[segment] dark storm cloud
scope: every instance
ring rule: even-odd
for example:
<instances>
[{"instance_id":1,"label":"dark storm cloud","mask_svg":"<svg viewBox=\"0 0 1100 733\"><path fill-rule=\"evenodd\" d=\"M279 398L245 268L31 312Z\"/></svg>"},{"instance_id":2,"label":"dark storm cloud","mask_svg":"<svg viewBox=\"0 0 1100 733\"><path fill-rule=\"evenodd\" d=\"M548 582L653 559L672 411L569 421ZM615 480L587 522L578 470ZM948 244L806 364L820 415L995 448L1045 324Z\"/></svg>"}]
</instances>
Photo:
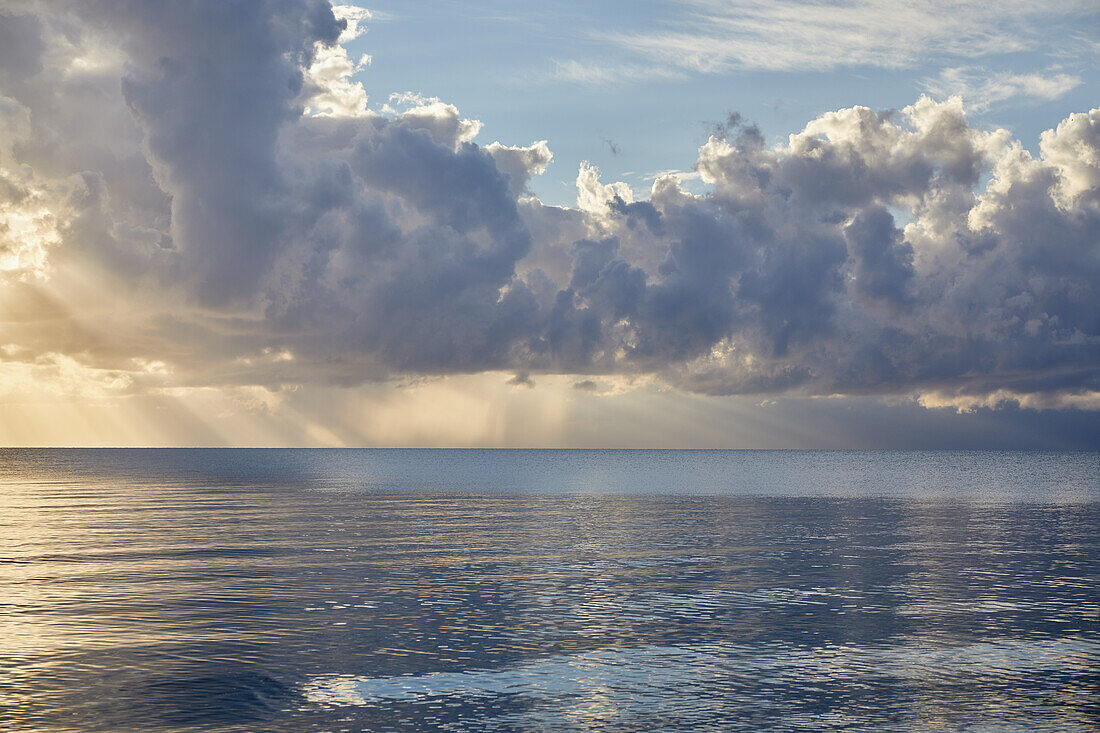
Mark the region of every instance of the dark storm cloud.
<instances>
[{"instance_id":1,"label":"dark storm cloud","mask_svg":"<svg viewBox=\"0 0 1100 733\"><path fill-rule=\"evenodd\" d=\"M0 72L5 76L8 83L13 84L31 78L41 70L42 66L41 58L44 48L41 36L41 25L36 16L0 10Z\"/></svg>"},{"instance_id":2,"label":"dark storm cloud","mask_svg":"<svg viewBox=\"0 0 1100 733\"><path fill-rule=\"evenodd\" d=\"M902 231L896 227L892 216L883 206L869 206L854 217L844 230L852 263L853 290L860 295L901 304L909 300L914 275L912 246L905 242Z\"/></svg>"},{"instance_id":3,"label":"dark storm cloud","mask_svg":"<svg viewBox=\"0 0 1100 733\"><path fill-rule=\"evenodd\" d=\"M294 1L157 4L122 2L19 3L0 16L0 45L1 196L13 206L30 196L60 212L40 250L57 271L80 259L117 278L118 295L155 314L124 338L82 348L87 360L167 360L181 381L194 384L355 383L401 375L509 370L515 374L656 374L671 384L702 393L935 394L943 405L1051 394L1042 404L1057 406L1100 389L1100 168L1100 111L1073 116L1043 137L1040 157L1032 157L1002 131L984 132L970 127L959 103L922 100L906 110L881 113L858 107L823 115L783 145L768 149L759 129L732 114L701 148L695 171L711 189L704 197L685 192L672 177L658 178L648 199L635 201L623 185L604 186L590 167L582 170L578 210L547 207L527 197L530 177L545 170L552 157L544 140L525 147L472 143L479 126L439 100L399 94L404 111L356 114L355 89L342 88L342 114L302 114L325 84L308 71L318 53L333 48L346 25L325 2ZM71 351L62 333L10 331L39 350ZM73 58L91 70L74 77Z\"/></svg>"},{"instance_id":4,"label":"dark storm cloud","mask_svg":"<svg viewBox=\"0 0 1100 733\"><path fill-rule=\"evenodd\" d=\"M326 2L291 2L275 0L267 3L246 2L182 3L115 2L79 4L79 11L121 34L121 42L129 52L130 71L122 78L122 94L144 136L144 142L161 188L172 198L172 237L178 247L188 250L199 296L215 304L228 303L251 291L283 247L282 234L296 227L286 222L277 139L281 127L302 114L296 100L302 87L302 67L309 62L315 42L334 44L341 28Z\"/></svg>"},{"instance_id":5,"label":"dark storm cloud","mask_svg":"<svg viewBox=\"0 0 1100 733\"><path fill-rule=\"evenodd\" d=\"M507 384L521 387L532 388L536 385L534 381L527 372L521 372L516 374L511 378L507 380Z\"/></svg>"}]
</instances>

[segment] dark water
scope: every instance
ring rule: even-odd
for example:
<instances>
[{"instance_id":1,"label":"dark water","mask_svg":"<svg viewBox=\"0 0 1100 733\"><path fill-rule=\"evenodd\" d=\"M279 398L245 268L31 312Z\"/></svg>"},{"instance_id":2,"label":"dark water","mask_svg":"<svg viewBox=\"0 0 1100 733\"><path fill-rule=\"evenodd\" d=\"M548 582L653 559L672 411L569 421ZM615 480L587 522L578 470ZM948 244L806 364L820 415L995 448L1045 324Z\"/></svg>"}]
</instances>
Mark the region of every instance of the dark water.
<instances>
[{"instance_id":1,"label":"dark water","mask_svg":"<svg viewBox=\"0 0 1100 733\"><path fill-rule=\"evenodd\" d=\"M1100 728L1100 453L958 453L555 451L46 451L0 450L0 731L798 731L1094 731Z\"/></svg>"}]
</instances>

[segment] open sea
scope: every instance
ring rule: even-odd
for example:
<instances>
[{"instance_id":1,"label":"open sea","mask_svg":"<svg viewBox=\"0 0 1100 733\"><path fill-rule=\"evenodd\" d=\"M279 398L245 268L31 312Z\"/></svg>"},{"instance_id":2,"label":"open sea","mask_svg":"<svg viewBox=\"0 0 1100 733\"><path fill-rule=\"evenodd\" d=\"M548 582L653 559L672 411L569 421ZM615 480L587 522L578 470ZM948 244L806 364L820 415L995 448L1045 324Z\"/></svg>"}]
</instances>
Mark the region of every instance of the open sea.
<instances>
[{"instance_id":1,"label":"open sea","mask_svg":"<svg viewBox=\"0 0 1100 733\"><path fill-rule=\"evenodd\" d=\"M64 450L0 449L0 731L240 731L245 732L436 731L1100 731L1100 453L763 451L293 450Z\"/></svg>"}]
</instances>

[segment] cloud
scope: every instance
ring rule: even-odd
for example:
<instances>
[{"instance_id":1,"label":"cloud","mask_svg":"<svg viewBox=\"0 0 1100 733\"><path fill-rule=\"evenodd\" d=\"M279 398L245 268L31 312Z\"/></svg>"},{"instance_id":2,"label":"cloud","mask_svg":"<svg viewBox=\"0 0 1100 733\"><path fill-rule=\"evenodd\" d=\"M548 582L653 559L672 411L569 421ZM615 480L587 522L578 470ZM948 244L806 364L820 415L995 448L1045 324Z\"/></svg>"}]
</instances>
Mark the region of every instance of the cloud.
<instances>
[{"instance_id":1,"label":"cloud","mask_svg":"<svg viewBox=\"0 0 1100 733\"><path fill-rule=\"evenodd\" d=\"M351 60L343 44L358 38L366 32L365 22L372 19L371 13L363 8L346 5L334 5L333 10L334 17L345 24L335 44L329 44L319 41L315 44L312 62L305 73L308 99L305 112L318 116L336 116L359 117L368 115L367 105L368 99L363 84L350 80L353 76L369 67L371 60L370 55L362 55L357 63Z\"/></svg>"},{"instance_id":2,"label":"cloud","mask_svg":"<svg viewBox=\"0 0 1100 733\"><path fill-rule=\"evenodd\" d=\"M435 97L426 97L412 92L392 93L388 104L383 108L384 112L395 116L407 126L422 129L428 132L436 142L454 148L460 144L473 140L481 130L482 125L481 121L461 118L458 109L453 105L446 103Z\"/></svg>"},{"instance_id":3,"label":"cloud","mask_svg":"<svg viewBox=\"0 0 1100 733\"><path fill-rule=\"evenodd\" d=\"M499 170L507 176L512 193L517 196L528 193L527 184L533 176L543 174L553 159L553 155L546 140L537 141L526 147L516 146L506 146L497 141L488 145L484 148L493 158Z\"/></svg>"},{"instance_id":4,"label":"cloud","mask_svg":"<svg viewBox=\"0 0 1100 733\"><path fill-rule=\"evenodd\" d=\"M124 374L129 391L225 389L246 397L427 377L511 372L519 384L545 374L568 375L569 384L659 384L705 395L915 396L928 405L1094 408L1100 385L1100 267L1096 254L1100 217L1100 110L1075 114L1042 136L1036 156L1006 131L971 126L960 97L938 102L924 96L900 112L854 107L825 113L773 148L758 129L733 114L702 144L692 170L702 194L680 188L681 173L658 176L645 194L580 164L576 208L546 206L530 195L527 183L553 160L548 143L477 145L481 124L440 99L406 93L371 111L340 41L360 32L367 14L314 0L272 0L266 3L151 6L138 2L70 2L18 6L28 57L0 57L0 262L0 300L6 309L0 337L42 374L102 382ZM929 39L942 27L923 10L907 11ZM748 11L793 23L781 4Z\"/></svg>"},{"instance_id":5,"label":"cloud","mask_svg":"<svg viewBox=\"0 0 1100 733\"><path fill-rule=\"evenodd\" d=\"M663 65L651 64L625 64L613 61L603 62L583 62L575 60L553 61L553 69L550 75L552 79L587 86L602 87L627 82L648 81L683 78L684 72Z\"/></svg>"},{"instance_id":6,"label":"cloud","mask_svg":"<svg viewBox=\"0 0 1100 733\"><path fill-rule=\"evenodd\" d=\"M529 373L525 372L519 372L509 379L508 379L506 383L512 386L519 386L528 388L532 388L535 386L535 382L531 378Z\"/></svg>"},{"instance_id":7,"label":"cloud","mask_svg":"<svg viewBox=\"0 0 1100 733\"><path fill-rule=\"evenodd\" d=\"M1054 129L1045 131L1040 137L1040 148L1044 160L1054 167L1058 176L1058 197L1063 206L1068 209L1087 202L1095 206L1100 200L1100 112L1093 110L1087 114L1081 113L1072 114Z\"/></svg>"},{"instance_id":8,"label":"cloud","mask_svg":"<svg viewBox=\"0 0 1100 733\"><path fill-rule=\"evenodd\" d=\"M1022 100L1034 103L1058 99L1082 84L1080 77L1052 70L1031 73L991 72L980 67L953 67L942 70L937 77L924 80L923 85L926 91L934 95L945 97L954 95L962 98L969 108L975 111L983 111L1003 103L1015 100Z\"/></svg>"},{"instance_id":9,"label":"cloud","mask_svg":"<svg viewBox=\"0 0 1100 733\"><path fill-rule=\"evenodd\" d=\"M788 71L827 71L844 67L870 66L895 69L944 58L971 59L1038 48L1036 28L1048 24L1058 25L1057 37L1063 41L1074 37L1073 30L1096 20L1095 5L1082 0L1059 4L1056 9L1021 0L991 4L973 0L941 0L923 3L899 3L892 0L846 0L842 2L808 3L803 0L689 0L670 5L664 25L656 30L602 32L595 37L637 56L639 61L602 65L575 59L557 63L557 76L580 82L602 84L642 77L638 70L650 68L664 74L691 72L714 73L741 70ZM1084 48L1088 41L1077 39L1074 47Z\"/></svg>"},{"instance_id":10,"label":"cloud","mask_svg":"<svg viewBox=\"0 0 1100 733\"><path fill-rule=\"evenodd\" d=\"M612 203L618 201L630 204L633 200L633 194L628 184L620 182L605 185L600 182L600 169L587 161L583 161L580 166L576 182L578 192L577 201L578 208L583 211L596 214L605 214L610 212Z\"/></svg>"},{"instance_id":11,"label":"cloud","mask_svg":"<svg viewBox=\"0 0 1100 733\"><path fill-rule=\"evenodd\" d=\"M1019 408L1042 410L1054 410L1071 409L1093 411L1100 411L1100 391L1089 391L1071 394L1023 394L1005 390L997 390L988 394L981 395L961 394L939 391L926 392L918 396L918 404L931 409L951 409L961 413L974 413L981 409L1000 409L1008 406Z\"/></svg>"},{"instance_id":12,"label":"cloud","mask_svg":"<svg viewBox=\"0 0 1100 733\"><path fill-rule=\"evenodd\" d=\"M23 277L34 275L40 276L45 273L49 250L61 241L59 230L61 223L51 208L49 192L38 188L28 181L22 180L17 173L0 179L0 273L13 274Z\"/></svg>"}]
</instances>

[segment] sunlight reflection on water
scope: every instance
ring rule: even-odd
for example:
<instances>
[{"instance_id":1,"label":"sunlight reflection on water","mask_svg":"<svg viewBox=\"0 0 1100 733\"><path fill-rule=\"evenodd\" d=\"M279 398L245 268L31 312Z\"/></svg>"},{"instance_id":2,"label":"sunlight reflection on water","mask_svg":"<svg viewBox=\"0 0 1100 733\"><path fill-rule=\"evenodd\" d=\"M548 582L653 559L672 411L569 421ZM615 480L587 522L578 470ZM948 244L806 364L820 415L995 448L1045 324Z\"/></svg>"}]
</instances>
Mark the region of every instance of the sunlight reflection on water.
<instances>
[{"instance_id":1,"label":"sunlight reflection on water","mask_svg":"<svg viewBox=\"0 0 1100 733\"><path fill-rule=\"evenodd\" d=\"M778 454L627 452L593 453L459 452L202 452L0 451L0 729L13 731L594 730L1096 730L1100 721L1100 460L1096 454ZM602 486L642 486L638 493L561 492L597 474ZM431 476L432 492L400 487ZM497 491L470 492L479 475ZM841 491L846 477L859 474L848 495ZM668 462L683 469L676 484Z\"/></svg>"}]
</instances>

